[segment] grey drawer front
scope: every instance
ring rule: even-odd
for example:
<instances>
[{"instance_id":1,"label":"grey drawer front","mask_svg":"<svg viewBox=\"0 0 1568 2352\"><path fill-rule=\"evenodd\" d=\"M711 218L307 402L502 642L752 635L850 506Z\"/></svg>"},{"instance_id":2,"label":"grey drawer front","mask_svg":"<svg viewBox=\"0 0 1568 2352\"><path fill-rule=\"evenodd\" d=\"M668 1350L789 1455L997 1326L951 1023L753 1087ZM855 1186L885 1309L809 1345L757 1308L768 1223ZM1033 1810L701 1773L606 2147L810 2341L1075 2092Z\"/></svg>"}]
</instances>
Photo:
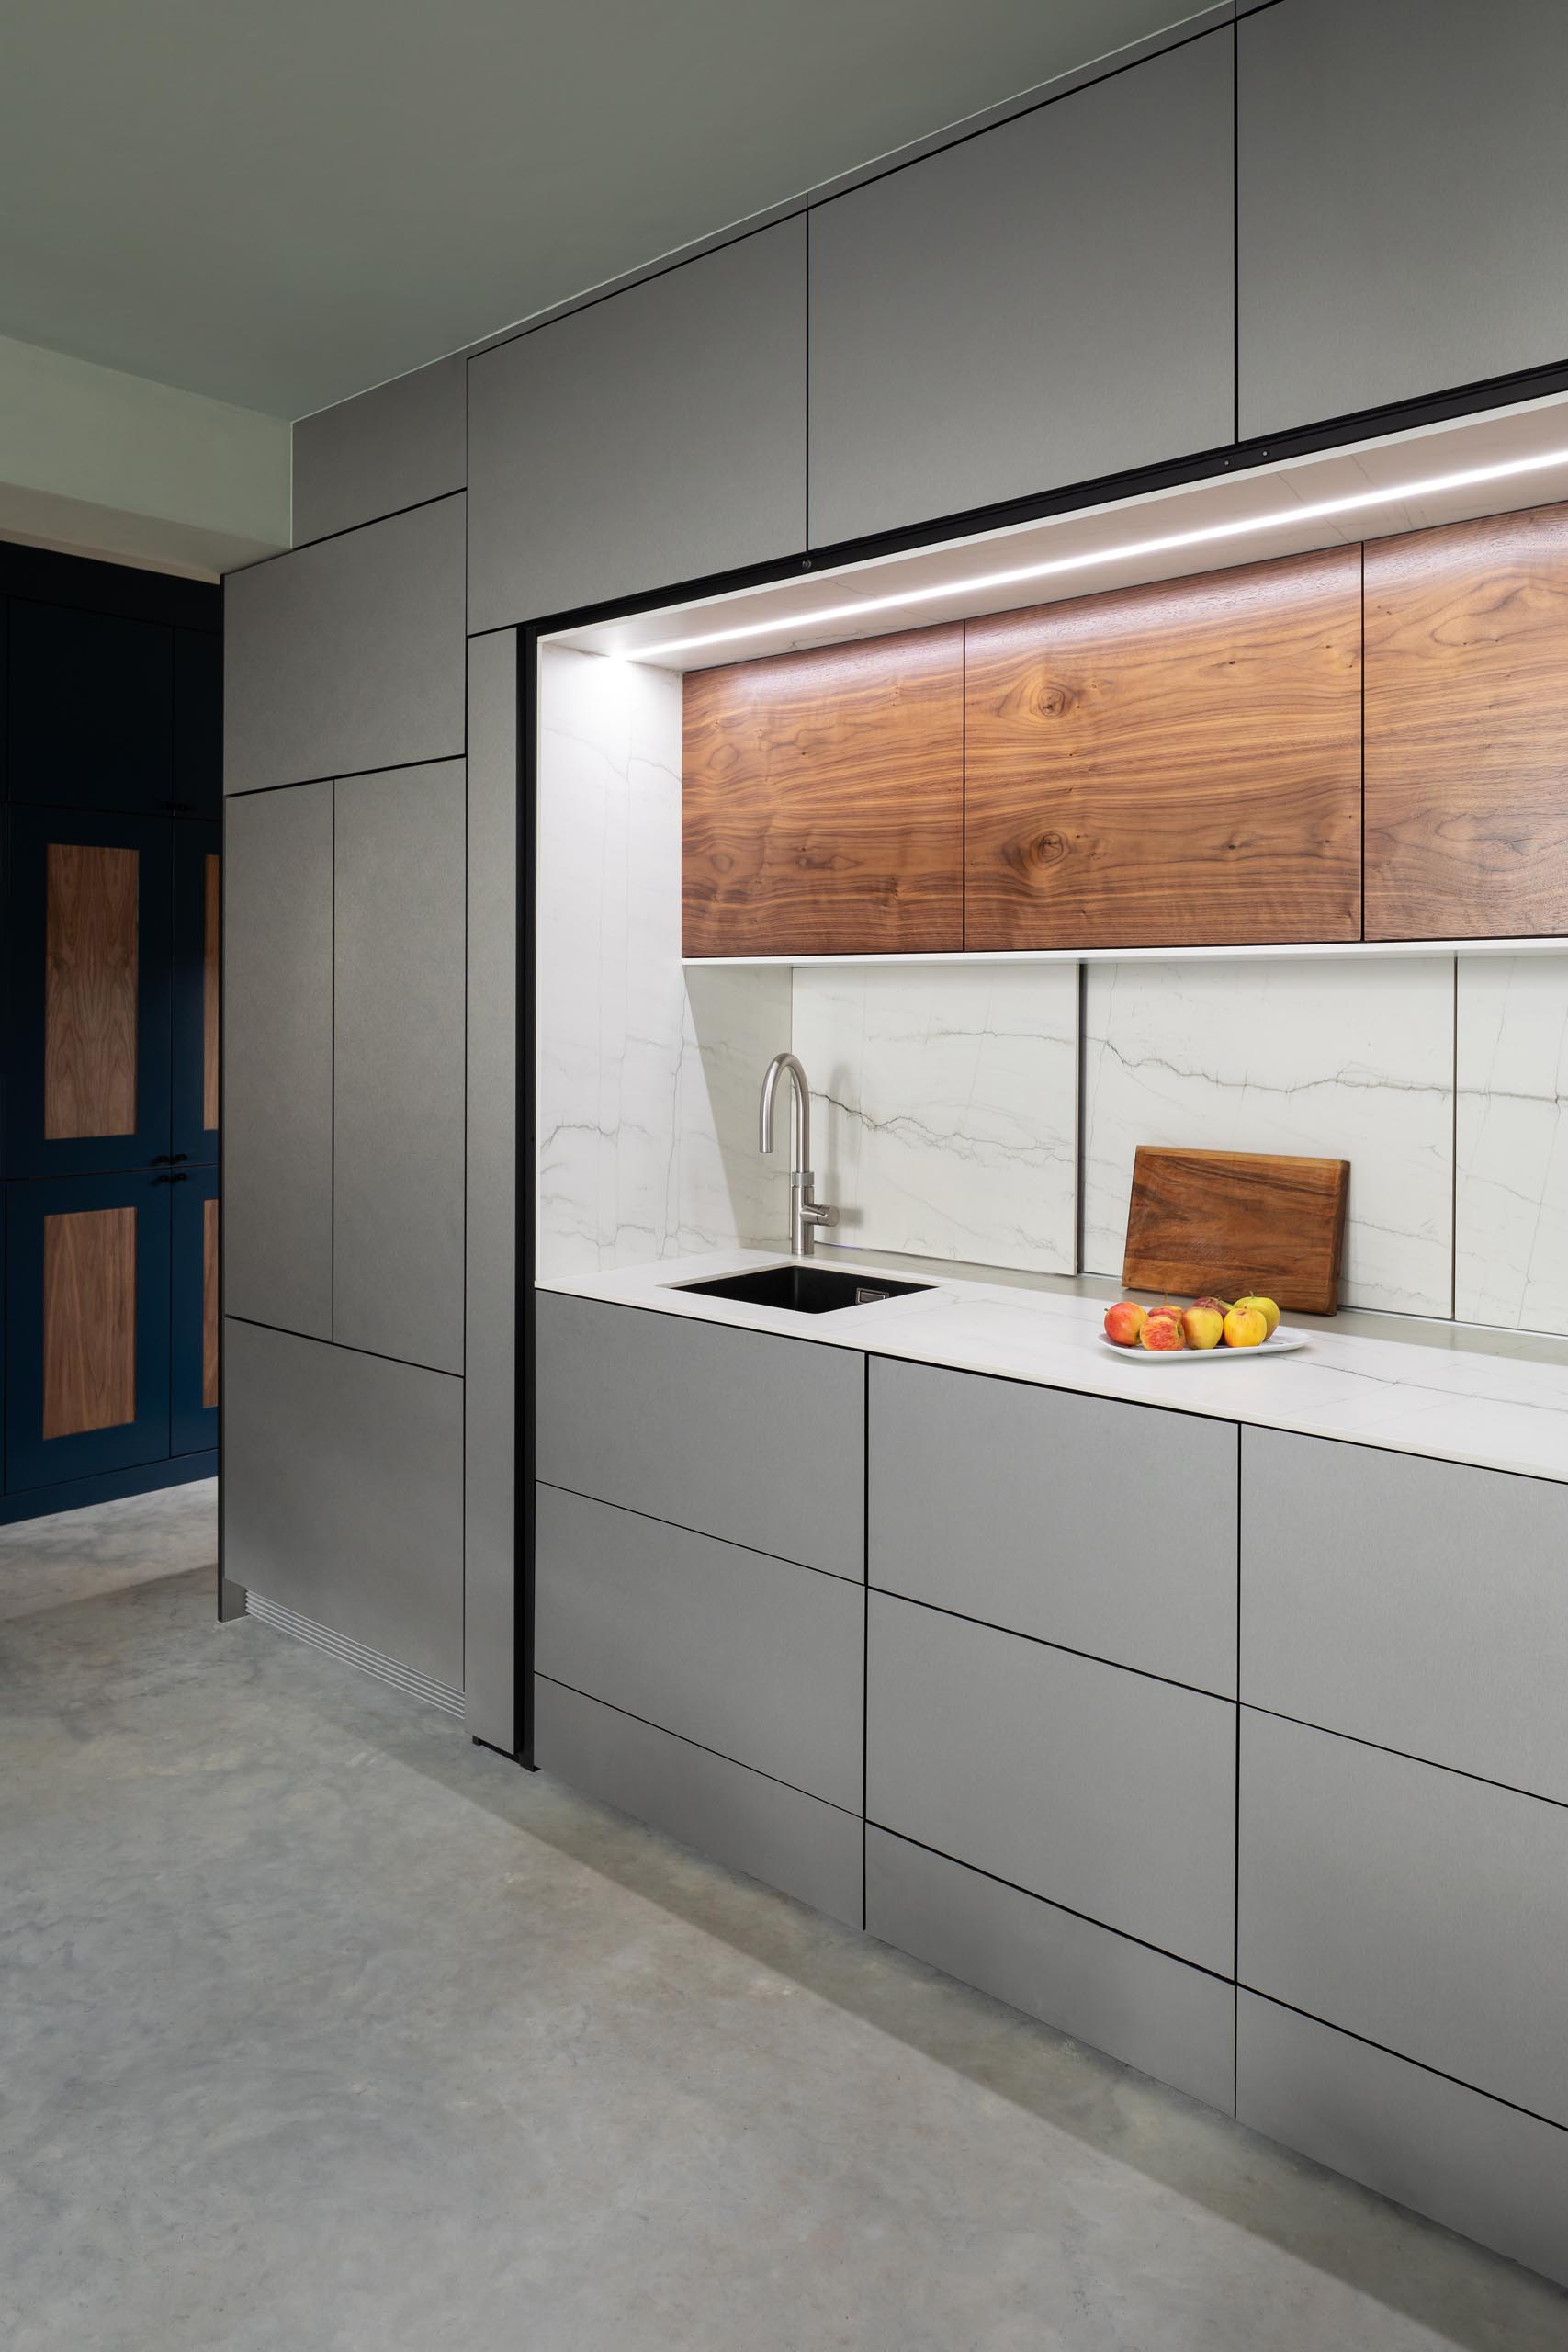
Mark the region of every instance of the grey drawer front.
<instances>
[{"instance_id":1,"label":"grey drawer front","mask_svg":"<svg viewBox=\"0 0 1568 2352\"><path fill-rule=\"evenodd\" d=\"M1227 26L822 203L811 211L811 540L817 546L1219 446L1233 435L1233 37Z\"/></svg>"},{"instance_id":2,"label":"grey drawer front","mask_svg":"<svg viewBox=\"0 0 1568 2352\"><path fill-rule=\"evenodd\" d=\"M536 1424L537 1476L553 1484L852 1578L863 1577L863 1357L854 1352L540 1291L536 1295Z\"/></svg>"},{"instance_id":3,"label":"grey drawer front","mask_svg":"<svg viewBox=\"0 0 1568 2352\"><path fill-rule=\"evenodd\" d=\"M862 1917L863 1826L858 1818L540 1677L535 1678L535 1754L542 1770L666 1832L734 1870L742 1871L856 1928Z\"/></svg>"},{"instance_id":4,"label":"grey drawer front","mask_svg":"<svg viewBox=\"0 0 1568 2352\"><path fill-rule=\"evenodd\" d=\"M806 521L806 220L799 217L780 221L477 355L469 363L469 481L472 490L468 627L478 632L784 555L801 547Z\"/></svg>"},{"instance_id":5,"label":"grey drawer front","mask_svg":"<svg viewBox=\"0 0 1568 2352\"><path fill-rule=\"evenodd\" d=\"M1249 1987L1566 2126L1568 2120L1568 1809L1243 1709L1241 1747L1239 1976Z\"/></svg>"},{"instance_id":6,"label":"grey drawer front","mask_svg":"<svg viewBox=\"0 0 1568 2352\"><path fill-rule=\"evenodd\" d=\"M293 537L296 546L367 523L463 488L466 476L466 360L454 355L299 421L293 428Z\"/></svg>"},{"instance_id":7,"label":"grey drawer front","mask_svg":"<svg viewBox=\"0 0 1568 2352\"><path fill-rule=\"evenodd\" d=\"M863 1599L848 1581L542 1485L536 1495L535 1661L539 1672L859 1815L862 1804L863 1690Z\"/></svg>"},{"instance_id":8,"label":"grey drawer front","mask_svg":"<svg viewBox=\"0 0 1568 2352\"><path fill-rule=\"evenodd\" d=\"M1235 1691L1236 1589L1234 1523L1238 1435L1235 1426L1111 1401L889 1361L870 1364L868 1577L874 1585L1072 1648L1230 1696ZM1150 1542L1150 1511L1167 1498L1157 1545ZM1128 1493L1142 1498L1134 1510L1123 1507Z\"/></svg>"},{"instance_id":9,"label":"grey drawer front","mask_svg":"<svg viewBox=\"0 0 1568 2352\"><path fill-rule=\"evenodd\" d=\"M1255 1705L1565 1802L1568 1798L1568 1486L1249 1428L1243 1436L1243 1697Z\"/></svg>"},{"instance_id":10,"label":"grey drawer front","mask_svg":"<svg viewBox=\"0 0 1568 2352\"><path fill-rule=\"evenodd\" d=\"M1241 2122L1562 2283L1568 2283L1568 2133L1243 1990L1237 2005L1237 2111Z\"/></svg>"},{"instance_id":11,"label":"grey drawer front","mask_svg":"<svg viewBox=\"0 0 1568 2352\"><path fill-rule=\"evenodd\" d=\"M463 1687L463 1610L461 1465L462 1383L452 1377L230 1320L225 1333L225 1422L222 1491L227 1577L452 1688Z\"/></svg>"},{"instance_id":12,"label":"grey drawer front","mask_svg":"<svg viewBox=\"0 0 1568 2352\"><path fill-rule=\"evenodd\" d=\"M866 1832L866 1931L1227 2113L1234 2107L1234 1992L1230 1984L870 1826Z\"/></svg>"},{"instance_id":13,"label":"grey drawer front","mask_svg":"<svg viewBox=\"0 0 1568 2352\"><path fill-rule=\"evenodd\" d=\"M867 1819L1226 1977L1233 1971L1235 1711L1233 1704L873 1592L868 1621Z\"/></svg>"},{"instance_id":14,"label":"grey drawer front","mask_svg":"<svg viewBox=\"0 0 1568 2352\"><path fill-rule=\"evenodd\" d=\"M459 493L231 574L225 582L225 790L229 793L462 755L465 715L464 499Z\"/></svg>"}]
</instances>

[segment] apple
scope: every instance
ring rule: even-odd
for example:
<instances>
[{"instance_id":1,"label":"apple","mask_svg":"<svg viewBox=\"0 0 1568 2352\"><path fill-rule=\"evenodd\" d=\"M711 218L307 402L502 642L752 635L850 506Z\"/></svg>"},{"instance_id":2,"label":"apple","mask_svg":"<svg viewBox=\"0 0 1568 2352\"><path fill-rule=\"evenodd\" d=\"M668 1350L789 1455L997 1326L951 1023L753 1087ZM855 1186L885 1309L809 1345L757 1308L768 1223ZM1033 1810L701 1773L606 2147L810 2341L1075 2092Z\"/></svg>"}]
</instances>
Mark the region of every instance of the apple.
<instances>
[{"instance_id":1,"label":"apple","mask_svg":"<svg viewBox=\"0 0 1568 2352\"><path fill-rule=\"evenodd\" d=\"M1262 1313L1239 1302L1224 1320L1224 1343L1233 1348L1255 1347L1262 1344L1269 1335L1266 1320Z\"/></svg>"},{"instance_id":2,"label":"apple","mask_svg":"<svg viewBox=\"0 0 1568 2352\"><path fill-rule=\"evenodd\" d=\"M1103 1319L1106 1337L1118 1346L1133 1347L1137 1345L1142 1329L1147 1318L1145 1308L1132 1300L1122 1300L1109 1307Z\"/></svg>"},{"instance_id":3,"label":"apple","mask_svg":"<svg viewBox=\"0 0 1568 2352\"><path fill-rule=\"evenodd\" d=\"M1193 1304L1199 1307L1218 1311L1222 1317L1230 1311L1233 1302L1227 1301L1215 1295L1209 1294L1196 1299Z\"/></svg>"},{"instance_id":4,"label":"apple","mask_svg":"<svg viewBox=\"0 0 1568 2352\"><path fill-rule=\"evenodd\" d=\"M1139 1336L1142 1347L1150 1351L1179 1351L1187 1345L1180 1314L1175 1308L1161 1308L1149 1315L1145 1320Z\"/></svg>"},{"instance_id":5,"label":"apple","mask_svg":"<svg viewBox=\"0 0 1568 2352\"><path fill-rule=\"evenodd\" d=\"M1271 1337L1278 1327L1280 1310L1272 1299L1259 1295L1249 1295L1235 1303L1238 1306L1261 1314L1264 1317L1267 1329L1267 1336Z\"/></svg>"},{"instance_id":6,"label":"apple","mask_svg":"<svg viewBox=\"0 0 1568 2352\"><path fill-rule=\"evenodd\" d=\"M1181 1325L1187 1345L1197 1350L1210 1350L1219 1345L1224 1333L1224 1317L1216 1306L1201 1300L1186 1310L1181 1317Z\"/></svg>"}]
</instances>

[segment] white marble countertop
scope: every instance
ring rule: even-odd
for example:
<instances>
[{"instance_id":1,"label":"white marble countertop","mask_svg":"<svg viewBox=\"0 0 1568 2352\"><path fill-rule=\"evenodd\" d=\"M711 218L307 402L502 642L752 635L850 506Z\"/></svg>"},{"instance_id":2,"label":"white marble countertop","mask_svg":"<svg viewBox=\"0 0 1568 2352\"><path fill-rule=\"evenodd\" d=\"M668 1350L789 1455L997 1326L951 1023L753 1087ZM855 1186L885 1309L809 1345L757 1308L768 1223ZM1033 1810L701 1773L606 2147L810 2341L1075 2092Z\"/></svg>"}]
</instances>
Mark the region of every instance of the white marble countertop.
<instances>
[{"instance_id":1,"label":"white marble countertop","mask_svg":"<svg viewBox=\"0 0 1568 2352\"><path fill-rule=\"evenodd\" d=\"M880 1269L892 1280L931 1280L931 1288L908 1296L812 1317L695 1295L677 1284L789 1261L787 1251L734 1250L548 1281L541 1288L884 1356L896 1357L1568 1483L1568 1363L1538 1362L1476 1345L1451 1351L1306 1323L1307 1345L1277 1357L1190 1357L1169 1363L1141 1351L1116 1351L1101 1341L1104 1300L972 1279L916 1273L904 1261L836 1258L839 1267L872 1277Z\"/></svg>"}]
</instances>

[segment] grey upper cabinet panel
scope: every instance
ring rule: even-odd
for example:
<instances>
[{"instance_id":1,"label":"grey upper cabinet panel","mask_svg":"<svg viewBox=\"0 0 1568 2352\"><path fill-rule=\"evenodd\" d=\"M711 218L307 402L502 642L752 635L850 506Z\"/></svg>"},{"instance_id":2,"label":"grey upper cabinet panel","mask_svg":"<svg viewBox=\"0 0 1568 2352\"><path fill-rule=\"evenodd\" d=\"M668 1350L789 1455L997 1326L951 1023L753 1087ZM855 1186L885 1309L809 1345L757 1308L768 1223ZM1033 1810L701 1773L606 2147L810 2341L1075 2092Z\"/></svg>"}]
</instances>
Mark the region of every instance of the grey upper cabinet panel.
<instances>
[{"instance_id":1,"label":"grey upper cabinet panel","mask_svg":"<svg viewBox=\"0 0 1568 2352\"><path fill-rule=\"evenodd\" d=\"M223 1505L226 1575L234 1581L453 1690L461 1690L463 1649L461 1441L463 1385L453 1377L232 1321L226 1329Z\"/></svg>"},{"instance_id":2,"label":"grey upper cabinet panel","mask_svg":"<svg viewBox=\"0 0 1568 2352\"><path fill-rule=\"evenodd\" d=\"M846 1810L861 1814L863 1724L863 1595L846 1580L542 1485L537 1489L535 1661L538 1672Z\"/></svg>"},{"instance_id":3,"label":"grey upper cabinet panel","mask_svg":"<svg viewBox=\"0 0 1568 2352\"><path fill-rule=\"evenodd\" d=\"M1465 0L1281 0L1238 26L1239 426L1244 437L1274 432L1568 358L1568 144L1562 136L1562 93L1568 77L1568 13L1558 0L1515 0L1502 12Z\"/></svg>"},{"instance_id":4,"label":"grey upper cabinet panel","mask_svg":"<svg viewBox=\"0 0 1568 2352\"><path fill-rule=\"evenodd\" d=\"M1250 1988L1562 2125L1568 2123L1568 1808L1243 1708L1240 1765L1239 1975Z\"/></svg>"},{"instance_id":5,"label":"grey upper cabinet panel","mask_svg":"<svg viewBox=\"0 0 1568 2352\"><path fill-rule=\"evenodd\" d=\"M459 493L230 575L225 584L225 790L230 793L462 754L465 707L464 499Z\"/></svg>"},{"instance_id":6,"label":"grey upper cabinet panel","mask_svg":"<svg viewBox=\"0 0 1568 2352\"><path fill-rule=\"evenodd\" d=\"M226 810L223 942L223 1076L224 1195L221 1226L226 1308L231 1314L325 1339L331 1335L333 1297L333 786L319 783L235 800Z\"/></svg>"},{"instance_id":7,"label":"grey upper cabinet panel","mask_svg":"<svg viewBox=\"0 0 1568 2352\"><path fill-rule=\"evenodd\" d=\"M385 516L463 488L466 481L466 361L455 354L299 421L293 428L293 539L295 547Z\"/></svg>"},{"instance_id":8,"label":"grey upper cabinet panel","mask_svg":"<svg viewBox=\"0 0 1568 2352\"><path fill-rule=\"evenodd\" d=\"M879 1587L1054 1643L1234 1697L1237 1597L1234 1524L1238 1433L1234 1424L888 1360L870 1364L868 1578ZM1107 1499L1127 1488L1141 1495L1202 1498L1199 1508L1168 1513L1158 1545L1151 1545L1145 1513L1119 1513Z\"/></svg>"},{"instance_id":9,"label":"grey upper cabinet panel","mask_svg":"<svg viewBox=\"0 0 1568 2352\"><path fill-rule=\"evenodd\" d=\"M1234 1704L872 1591L867 1629L867 1820L1228 1978L1234 1956L1235 1708Z\"/></svg>"},{"instance_id":10,"label":"grey upper cabinet panel","mask_svg":"<svg viewBox=\"0 0 1568 2352\"><path fill-rule=\"evenodd\" d=\"M1233 29L1227 25L823 203L810 213L810 540L818 546L1016 498L1229 443L1234 434Z\"/></svg>"},{"instance_id":11,"label":"grey upper cabinet panel","mask_svg":"<svg viewBox=\"0 0 1568 2352\"><path fill-rule=\"evenodd\" d=\"M465 786L463 763L453 762L346 779L336 784L335 919L333 1338L340 1343L451 1372L463 1371L464 1292Z\"/></svg>"},{"instance_id":12,"label":"grey upper cabinet panel","mask_svg":"<svg viewBox=\"0 0 1568 2352\"><path fill-rule=\"evenodd\" d=\"M1568 1486L1249 1427L1243 1434L1242 1697L1261 1707L1568 1804Z\"/></svg>"},{"instance_id":13,"label":"grey upper cabinet panel","mask_svg":"<svg viewBox=\"0 0 1568 2352\"><path fill-rule=\"evenodd\" d=\"M863 1358L857 1352L541 1290L536 1294L536 1456L537 1475L552 1484L852 1579L863 1576Z\"/></svg>"},{"instance_id":14,"label":"grey upper cabinet panel","mask_svg":"<svg viewBox=\"0 0 1568 2352\"><path fill-rule=\"evenodd\" d=\"M476 356L469 364L470 535L468 628L476 632L792 554L804 544L806 466L806 225L798 216L741 238Z\"/></svg>"}]
</instances>

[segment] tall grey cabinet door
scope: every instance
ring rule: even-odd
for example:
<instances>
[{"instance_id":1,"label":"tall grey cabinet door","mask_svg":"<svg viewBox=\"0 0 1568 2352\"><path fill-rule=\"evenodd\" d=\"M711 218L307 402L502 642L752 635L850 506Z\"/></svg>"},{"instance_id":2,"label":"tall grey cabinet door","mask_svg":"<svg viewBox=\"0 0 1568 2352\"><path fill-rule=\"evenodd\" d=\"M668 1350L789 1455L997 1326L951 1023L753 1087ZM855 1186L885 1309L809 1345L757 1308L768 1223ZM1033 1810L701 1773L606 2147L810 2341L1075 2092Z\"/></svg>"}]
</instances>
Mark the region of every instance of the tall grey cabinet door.
<instances>
[{"instance_id":1,"label":"tall grey cabinet door","mask_svg":"<svg viewBox=\"0 0 1568 2352\"><path fill-rule=\"evenodd\" d=\"M1558 0L1513 0L1502 10L1462 0L1284 0L1240 21L1238 38L1239 430L1245 438L1568 358L1568 143L1562 137L1562 91L1568 81L1568 13Z\"/></svg>"},{"instance_id":2,"label":"tall grey cabinet door","mask_svg":"<svg viewBox=\"0 0 1568 2352\"><path fill-rule=\"evenodd\" d=\"M1015 498L1222 445L1233 437L1233 30L1227 25L819 205L810 214L810 543L818 546Z\"/></svg>"},{"instance_id":3,"label":"tall grey cabinet door","mask_svg":"<svg viewBox=\"0 0 1568 2352\"><path fill-rule=\"evenodd\" d=\"M231 793L459 755L464 749L464 500L460 492L229 575L225 583L225 790Z\"/></svg>"},{"instance_id":4,"label":"tall grey cabinet door","mask_svg":"<svg viewBox=\"0 0 1568 2352\"><path fill-rule=\"evenodd\" d=\"M224 1199L221 1223L226 1312L319 1338L331 1337L333 1297L333 786L325 782L231 799L226 808L223 944L223 1074ZM232 1400L225 1400L228 1428L235 1427Z\"/></svg>"},{"instance_id":5,"label":"tall grey cabinet door","mask_svg":"<svg viewBox=\"0 0 1568 2352\"><path fill-rule=\"evenodd\" d=\"M473 633L786 555L801 547L806 525L806 225L799 216L757 232L533 330L469 361L469 483L472 493L468 626Z\"/></svg>"},{"instance_id":6,"label":"tall grey cabinet door","mask_svg":"<svg viewBox=\"0 0 1568 2352\"><path fill-rule=\"evenodd\" d=\"M333 1337L339 1343L449 1372L462 1371L464 1287L464 970L465 797L463 763L454 762L342 780L336 786Z\"/></svg>"},{"instance_id":7,"label":"tall grey cabinet door","mask_svg":"<svg viewBox=\"0 0 1568 2352\"><path fill-rule=\"evenodd\" d=\"M379 519L464 487L466 477L466 361L455 354L297 422L292 431L294 546Z\"/></svg>"}]
</instances>

